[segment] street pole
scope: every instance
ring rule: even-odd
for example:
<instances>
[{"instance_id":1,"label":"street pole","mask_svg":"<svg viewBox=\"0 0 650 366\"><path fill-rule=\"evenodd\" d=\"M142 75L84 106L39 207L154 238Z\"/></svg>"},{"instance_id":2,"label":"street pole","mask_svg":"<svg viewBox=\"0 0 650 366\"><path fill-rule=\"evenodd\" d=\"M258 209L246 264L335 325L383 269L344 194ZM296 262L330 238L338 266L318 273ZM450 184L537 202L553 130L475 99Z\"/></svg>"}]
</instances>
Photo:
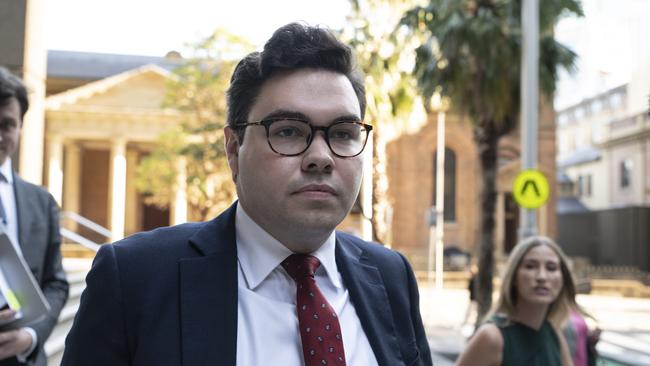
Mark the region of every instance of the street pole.
<instances>
[{"instance_id":1,"label":"street pole","mask_svg":"<svg viewBox=\"0 0 650 366\"><path fill-rule=\"evenodd\" d=\"M434 282L434 265L435 257L434 255L435 251L436 235L436 231L434 227L430 225L429 228L428 253L427 260L427 286L432 289ZM432 220L431 215L436 215L434 205L429 212L429 220Z\"/></svg>"},{"instance_id":2,"label":"street pole","mask_svg":"<svg viewBox=\"0 0 650 366\"><path fill-rule=\"evenodd\" d=\"M436 268L435 285L437 290L442 290L443 286L443 251L444 221L444 172L445 150L445 121L446 115L444 109L440 108L438 112L437 125L437 151L436 155L437 159L436 166L436 227L436 243L435 248Z\"/></svg>"},{"instance_id":3,"label":"street pole","mask_svg":"<svg viewBox=\"0 0 650 366\"><path fill-rule=\"evenodd\" d=\"M444 178L445 144L445 122L447 106L447 101L442 99L442 95L435 93L431 101L431 105L432 109L437 111L437 135L436 158L436 169L435 173L436 185L436 195L435 204L429 212L429 235L427 265L427 278L428 286L431 287L433 281L434 259L435 257L435 286L436 290L442 290L443 286L443 261L444 247L443 243L444 229Z\"/></svg>"},{"instance_id":4,"label":"street pole","mask_svg":"<svg viewBox=\"0 0 650 366\"><path fill-rule=\"evenodd\" d=\"M521 71L521 133L520 137L521 145L521 170L533 169L537 168L538 140L538 109L539 45L539 0L524 0L521 13L522 25L522 46L523 44ZM537 211L533 209L520 208L520 215L519 238L521 239L537 234Z\"/></svg>"}]
</instances>

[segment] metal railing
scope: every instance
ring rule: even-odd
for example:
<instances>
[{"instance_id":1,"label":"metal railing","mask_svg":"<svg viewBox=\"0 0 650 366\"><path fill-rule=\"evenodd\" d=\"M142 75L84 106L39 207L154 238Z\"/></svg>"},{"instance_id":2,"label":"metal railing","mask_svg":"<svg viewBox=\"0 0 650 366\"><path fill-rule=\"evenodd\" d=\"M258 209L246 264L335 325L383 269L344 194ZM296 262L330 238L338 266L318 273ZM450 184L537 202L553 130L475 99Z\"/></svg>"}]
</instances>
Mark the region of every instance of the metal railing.
<instances>
[{"instance_id":1,"label":"metal railing","mask_svg":"<svg viewBox=\"0 0 650 366\"><path fill-rule=\"evenodd\" d=\"M78 225L80 225L110 240L112 234L110 230L76 213L69 211L60 212L60 217L61 221L68 219ZM61 225L60 232L62 237L73 242L81 245L84 247L96 252L100 249L101 244L87 238L72 230L66 228Z\"/></svg>"}]
</instances>

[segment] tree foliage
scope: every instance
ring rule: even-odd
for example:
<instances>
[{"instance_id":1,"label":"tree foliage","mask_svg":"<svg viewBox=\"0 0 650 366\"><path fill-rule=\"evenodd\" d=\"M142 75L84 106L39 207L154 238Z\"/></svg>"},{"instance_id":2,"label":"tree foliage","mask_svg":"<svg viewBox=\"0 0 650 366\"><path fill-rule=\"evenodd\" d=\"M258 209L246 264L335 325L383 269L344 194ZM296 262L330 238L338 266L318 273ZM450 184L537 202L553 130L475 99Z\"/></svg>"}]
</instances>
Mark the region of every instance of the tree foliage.
<instances>
[{"instance_id":1,"label":"tree foliage","mask_svg":"<svg viewBox=\"0 0 650 366\"><path fill-rule=\"evenodd\" d=\"M352 11L348 18L348 25L343 31L343 37L354 50L358 65L364 73L367 97L366 122L373 124L373 162L372 223L374 240L385 243L388 239L388 229L391 205L387 197L388 186L385 149L386 142L403 126L407 124L419 99L414 78L411 71L417 43L399 23L402 14L408 9L414 6L415 2L411 0L351 0Z\"/></svg>"},{"instance_id":2,"label":"tree foliage","mask_svg":"<svg viewBox=\"0 0 650 366\"><path fill-rule=\"evenodd\" d=\"M235 60L252 50L252 46L246 41L220 28L209 37L193 45L193 55L173 72L174 77L168 82L166 96L163 107L180 111L183 117L181 124L162 135L152 152L141 161L136 173L136 188L145 195L146 201L161 207L168 207L174 197L173 192L178 189L177 178L180 173L186 175L185 184L190 218L196 220L205 220L217 214L234 200L236 193L231 178L224 147L224 128L226 121L226 104L225 93L229 85L229 79L235 65ZM179 171L180 166L184 166L183 172ZM184 163L179 165L179 158Z\"/></svg>"},{"instance_id":3,"label":"tree foliage","mask_svg":"<svg viewBox=\"0 0 650 366\"><path fill-rule=\"evenodd\" d=\"M414 7L405 14L401 22L410 28L414 35L424 36L424 40L417 50L415 71L418 87L425 98L430 99L436 92L450 100L454 111L468 115L474 126L474 138L478 147L482 178L478 290L479 315L485 315L491 306L494 240L497 163L498 144L501 137L513 130L517 125L520 107L520 64L522 47L521 0L429 0L425 6ZM539 74L540 88L549 101L556 86L559 68L573 69L575 54L569 49L555 41L552 29L561 16L583 14L579 0L546 0L540 3L540 55Z\"/></svg>"}]
</instances>

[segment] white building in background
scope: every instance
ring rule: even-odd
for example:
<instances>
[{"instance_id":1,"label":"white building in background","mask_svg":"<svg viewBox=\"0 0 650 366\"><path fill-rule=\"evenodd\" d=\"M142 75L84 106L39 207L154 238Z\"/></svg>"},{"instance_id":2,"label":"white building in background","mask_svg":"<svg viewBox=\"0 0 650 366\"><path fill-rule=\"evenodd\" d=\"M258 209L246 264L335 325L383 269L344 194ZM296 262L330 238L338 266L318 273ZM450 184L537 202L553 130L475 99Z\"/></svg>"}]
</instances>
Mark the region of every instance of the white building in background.
<instances>
[{"instance_id":1,"label":"white building in background","mask_svg":"<svg viewBox=\"0 0 650 366\"><path fill-rule=\"evenodd\" d=\"M585 18L568 18L561 21L556 29L556 36L560 42L567 45L578 54L577 73L573 75L562 74L555 100L558 174L571 180L575 197L590 210L595 210L625 206L650 206L650 119L649 113L650 79L650 23L647 18L650 13L650 0L591 0L583 2ZM562 203L558 201L558 213L562 213Z\"/></svg>"},{"instance_id":2,"label":"white building in background","mask_svg":"<svg viewBox=\"0 0 650 366\"><path fill-rule=\"evenodd\" d=\"M563 109L556 113L558 171L565 174L573 183L575 196L590 210L595 210L626 206L650 206L650 117L648 108L648 96L650 92L650 76L647 69L634 75L640 75L628 83L611 89Z\"/></svg>"}]
</instances>

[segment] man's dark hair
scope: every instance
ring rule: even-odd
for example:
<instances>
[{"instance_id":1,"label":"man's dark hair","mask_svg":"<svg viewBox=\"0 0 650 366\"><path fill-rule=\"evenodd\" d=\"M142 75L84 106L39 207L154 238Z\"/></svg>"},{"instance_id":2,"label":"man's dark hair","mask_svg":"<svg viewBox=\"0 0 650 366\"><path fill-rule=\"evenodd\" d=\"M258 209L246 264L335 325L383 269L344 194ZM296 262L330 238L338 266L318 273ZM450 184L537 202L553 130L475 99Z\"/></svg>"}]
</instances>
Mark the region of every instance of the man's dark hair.
<instances>
[{"instance_id":1,"label":"man's dark hair","mask_svg":"<svg viewBox=\"0 0 650 366\"><path fill-rule=\"evenodd\" d=\"M24 117L29 105L27 89L21 80L4 67L0 66L0 105L5 105L13 97L17 99L21 109L21 118Z\"/></svg>"},{"instance_id":2,"label":"man's dark hair","mask_svg":"<svg viewBox=\"0 0 650 366\"><path fill-rule=\"evenodd\" d=\"M264 82L279 72L307 68L327 70L343 74L350 80L359 102L362 120L365 116L366 98L362 75L356 70L351 48L341 42L327 29L296 23L290 23L278 29L266 43L262 52L254 52L248 55L238 63L231 78L231 84L227 93L228 114L227 119L228 125L234 128L236 124L245 122ZM243 130L238 130L239 140L243 140Z\"/></svg>"}]
</instances>

